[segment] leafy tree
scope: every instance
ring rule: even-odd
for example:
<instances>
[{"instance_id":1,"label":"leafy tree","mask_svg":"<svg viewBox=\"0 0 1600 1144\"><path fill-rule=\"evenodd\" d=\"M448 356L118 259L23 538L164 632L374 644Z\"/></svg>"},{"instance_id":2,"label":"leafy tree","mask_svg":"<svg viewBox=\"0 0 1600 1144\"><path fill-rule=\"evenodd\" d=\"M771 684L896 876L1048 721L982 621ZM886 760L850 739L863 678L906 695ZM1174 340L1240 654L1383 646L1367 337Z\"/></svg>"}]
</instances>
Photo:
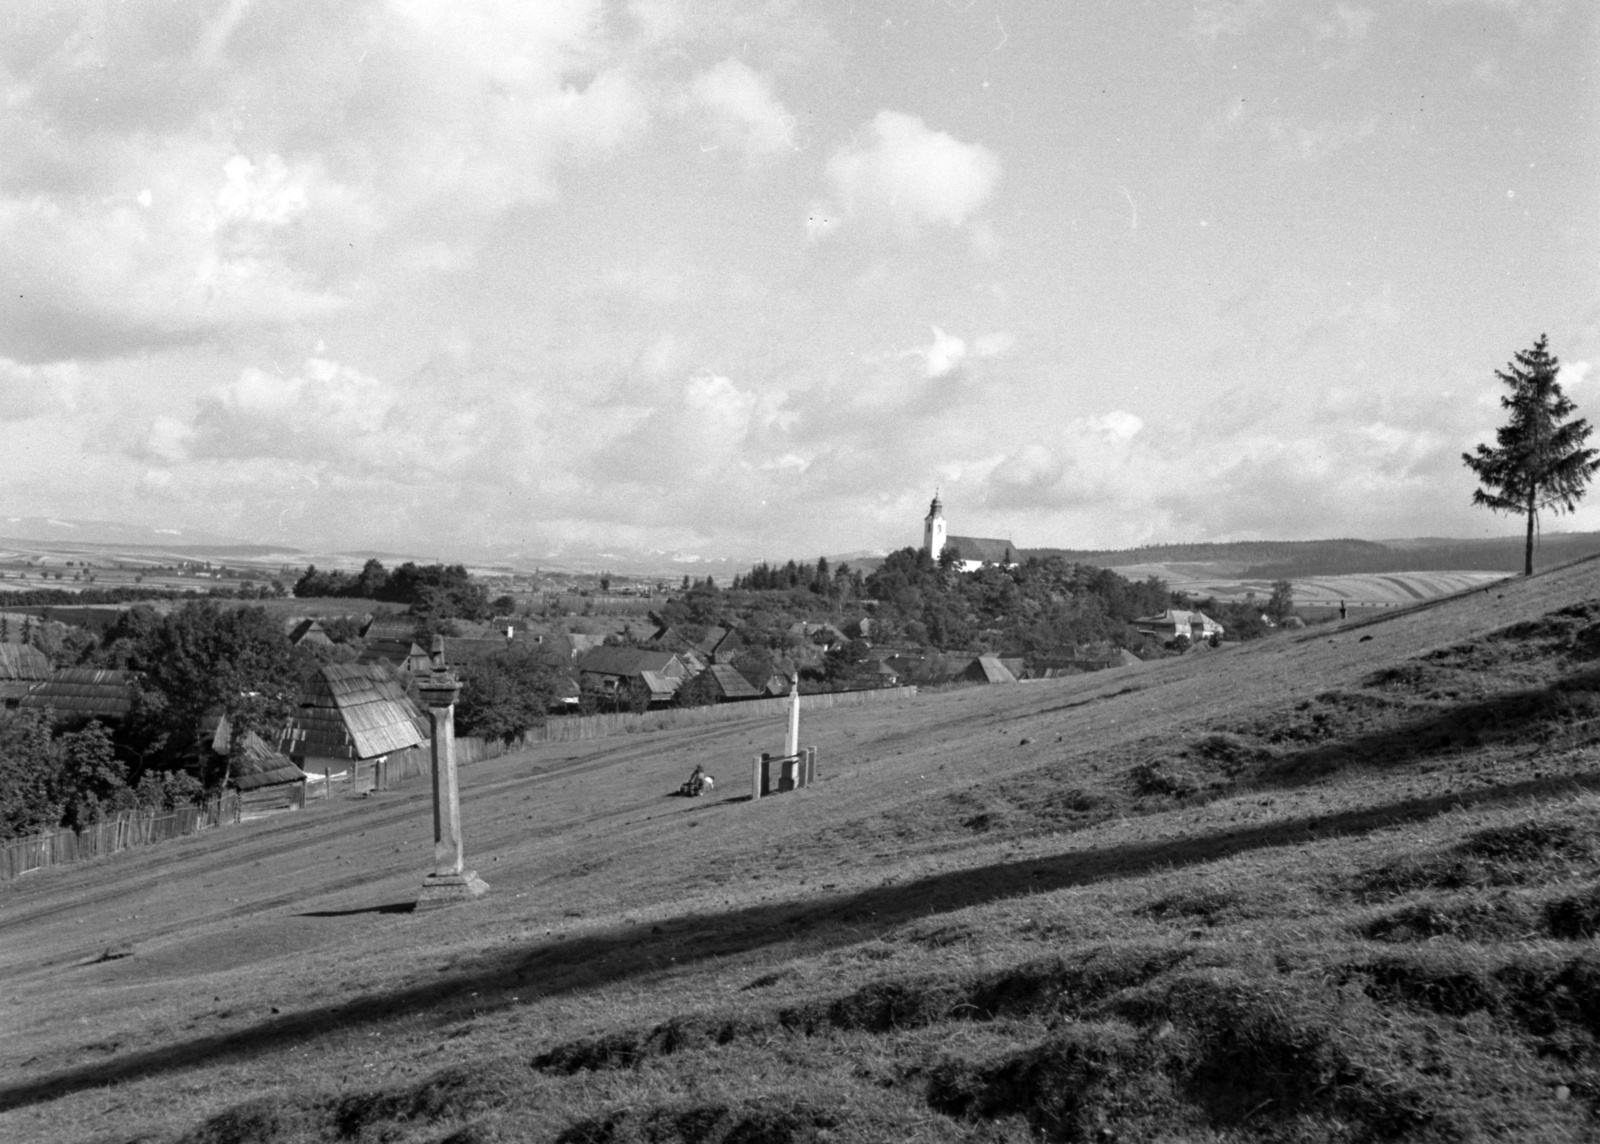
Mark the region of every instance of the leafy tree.
<instances>
[{"instance_id":1,"label":"leafy tree","mask_svg":"<svg viewBox=\"0 0 1600 1144\"><path fill-rule=\"evenodd\" d=\"M515 645L472 660L458 670L463 687L456 708L456 722L461 733L487 739L498 738L508 743L527 730L544 724L550 707L557 695L557 681L551 669L533 648Z\"/></svg>"},{"instance_id":2,"label":"leafy tree","mask_svg":"<svg viewBox=\"0 0 1600 1144\"><path fill-rule=\"evenodd\" d=\"M699 707L712 705L718 701L720 693L710 670L705 670L684 681L673 697L673 704L678 707Z\"/></svg>"},{"instance_id":3,"label":"leafy tree","mask_svg":"<svg viewBox=\"0 0 1600 1144\"><path fill-rule=\"evenodd\" d=\"M1482 483L1473 493L1473 503L1500 512L1526 516L1524 575L1532 575L1536 524L1539 512L1546 509L1558 513L1573 511L1600 464L1600 450L1582 447L1592 432L1586 419L1569 420L1577 408L1563 392L1557 378L1560 363L1547 349L1547 337L1542 334L1529 351L1519 351L1505 371L1496 371L1496 377L1511 390L1499 400L1511 416L1496 432L1497 448L1479 444L1475 453L1463 453L1463 460Z\"/></svg>"},{"instance_id":4,"label":"leafy tree","mask_svg":"<svg viewBox=\"0 0 1600 1144\"><path fill-rule=\"evenodd\" d=\"M169 770L193 760L201 720L207 713L218 709L230 720L233 753L241 752L246 733L253 731L270 743L294 706L299 691L295 659L278 623L260 606L225 609L210 601L196 601L163 618L146 609L132 609L109 630L104 665L130 668L140 673L139 690L121 742L139 758L139 772L152 763ZM214 787L224 777L220 767L205 780Z\"/></svg>"},{"instance_id":5,"label":"leafy tree","mask_svg":"<svg viewBox=\"0 0 1600 1144\"><path fill-rule=\"evenodd\" d=\"M1280 624L1294 613L1294 589L1292 583L1284 578L1272 583L1272 591L1264 610L1274 623Z\"/></svg>"},{"instance_id":6,"label":"leafy tree","mask_svg":"<svg viewBox=\"0 0 1600 1144\"><path fill-rule=\"evenodd\" d=\"M60 758L60 779L65 805L62 825L77 829L101 820L111 813L137 805L136 793L129 787L127 765L117 757L111 733L96 720L80 730L66 733L58 739L56 745Z\"/></svg>"},{"instance_id":7,"label":"leafy tree","mask_svg":"<svg viewBox=\"0 0 1600 1144\"><path fill-rule=\"evenodd\" d=\"M0 838L12 838L57 827L63 812L62 786L60 760L51 737L50 722L45 711L33 708L0 713Z\"/></svg>"}]
</instances>

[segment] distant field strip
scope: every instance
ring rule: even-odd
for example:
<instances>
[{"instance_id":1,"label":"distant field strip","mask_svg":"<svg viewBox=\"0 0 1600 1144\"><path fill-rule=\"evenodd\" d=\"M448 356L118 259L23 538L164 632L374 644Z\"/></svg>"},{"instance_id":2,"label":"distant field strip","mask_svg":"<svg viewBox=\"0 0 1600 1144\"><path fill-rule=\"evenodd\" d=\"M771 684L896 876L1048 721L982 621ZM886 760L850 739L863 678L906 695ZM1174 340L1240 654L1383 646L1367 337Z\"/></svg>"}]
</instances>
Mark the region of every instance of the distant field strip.
<instances>
[{"instance_id":1,"label":"distant field strip","mask_svg":"<svg viewBox=\"0 0 1600 1144\"><path fill-rule=\"evenodd\" d=\"M1395 607L1466 591L1507 578L1507 573L1471 571L1421 571L1390 573L1366 573L1293 578L1296 604L1336 606L1341 600L1354 606ZM1155 575L1165 580L1172 589L1201 597L1213 596L1222 601L1238 602L1253 594L1264 603L1271 590L1271 582L1258 579L1240 579L1228 574L1234 569L1214 566L1208 575L1203 564L1139 565L1139 578ZM1133 569L1117 569L1127 576Z\"/></svg>"}]
</instances>

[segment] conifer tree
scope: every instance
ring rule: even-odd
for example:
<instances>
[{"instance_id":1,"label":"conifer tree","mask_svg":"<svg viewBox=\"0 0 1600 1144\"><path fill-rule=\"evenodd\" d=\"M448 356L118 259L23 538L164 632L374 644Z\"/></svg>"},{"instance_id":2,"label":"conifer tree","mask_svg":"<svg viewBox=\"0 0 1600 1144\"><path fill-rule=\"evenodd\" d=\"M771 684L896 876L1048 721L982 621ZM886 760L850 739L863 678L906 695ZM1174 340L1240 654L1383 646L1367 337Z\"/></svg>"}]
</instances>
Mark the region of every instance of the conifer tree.
<instances>
[{"instance_id":1,"label":"conifer tree","mask_svg":"<svg viewBox=\"0 0 1600 1144\"><path fill-rule=\"evenodd\" d=\"M1573 511L1600 464L1600 450L1581 447L1593 431L1585 419L1571 419L1576 408L1557 382L1559 362L1547 349L1547 337L1542 334L1529 351L1519 351L1505 371L1496 371L1497 378L1511 389L1501 397L1501 405L1511 416L1496 432L1497 448L1479 444L1475 453L1462 454L1465 464L1476 474L1482 486L1474 491L1473 503L1495 511L1526 515L1525 575L1532 575L1535 531L1539 511L1547 509L1557 513Z\"/></svg>"}]
</instances>

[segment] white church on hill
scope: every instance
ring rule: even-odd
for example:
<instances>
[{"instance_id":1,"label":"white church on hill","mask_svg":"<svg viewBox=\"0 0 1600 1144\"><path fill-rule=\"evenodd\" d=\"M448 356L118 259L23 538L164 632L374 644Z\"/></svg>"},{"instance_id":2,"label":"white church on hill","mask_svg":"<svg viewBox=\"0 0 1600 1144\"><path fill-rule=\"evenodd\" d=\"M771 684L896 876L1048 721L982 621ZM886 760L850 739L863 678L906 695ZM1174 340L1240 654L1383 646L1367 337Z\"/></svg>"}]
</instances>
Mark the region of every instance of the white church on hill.
<instances>
[{"instance_id":1,"label":"white church on hill","mask_svg":"<svg viewBox=\"0 0 1600 1144\"><path fill-rule=\"evenodd\" d=\"M924 549L937 564L946 549L955 553L955 565L960 571L971 572L989 563L1010 567L1016 563L1014 546L1010 540L1002 539L949 536L941 502L936 493L924 522Z\"/></svg>"}]
</instances>

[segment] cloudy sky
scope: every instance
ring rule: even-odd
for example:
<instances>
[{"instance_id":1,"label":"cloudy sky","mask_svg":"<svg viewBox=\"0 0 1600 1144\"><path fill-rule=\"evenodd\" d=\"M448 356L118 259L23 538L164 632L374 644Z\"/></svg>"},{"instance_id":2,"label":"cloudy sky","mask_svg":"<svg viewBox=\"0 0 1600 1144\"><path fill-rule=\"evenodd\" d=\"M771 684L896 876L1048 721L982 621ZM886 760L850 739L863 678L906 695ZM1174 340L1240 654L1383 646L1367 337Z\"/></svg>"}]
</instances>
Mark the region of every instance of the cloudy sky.
<instances>
[{"instance_id":1,"label":"cloudy sky","mask_svg":"<svg viewBox=\"0 0 1600 1144\"><path fill-rule=\"evenodd\" d=\"M1461 454L1498 423L1496 369L1546 331L1580 411L1600 423L1600 59L1600 7L1582 0L1275 0L770 2L724 0L8 4L0 20L0 512L201 528L256 541L469 554L488 544L532 554L633 549L780 558L915 544L935 486L956 532L1071 548L1188 540L1514 533L1517 522L1474 511ZM1598 494L1557 527L1600 529Z\"/></svg>"}]
</instances>

